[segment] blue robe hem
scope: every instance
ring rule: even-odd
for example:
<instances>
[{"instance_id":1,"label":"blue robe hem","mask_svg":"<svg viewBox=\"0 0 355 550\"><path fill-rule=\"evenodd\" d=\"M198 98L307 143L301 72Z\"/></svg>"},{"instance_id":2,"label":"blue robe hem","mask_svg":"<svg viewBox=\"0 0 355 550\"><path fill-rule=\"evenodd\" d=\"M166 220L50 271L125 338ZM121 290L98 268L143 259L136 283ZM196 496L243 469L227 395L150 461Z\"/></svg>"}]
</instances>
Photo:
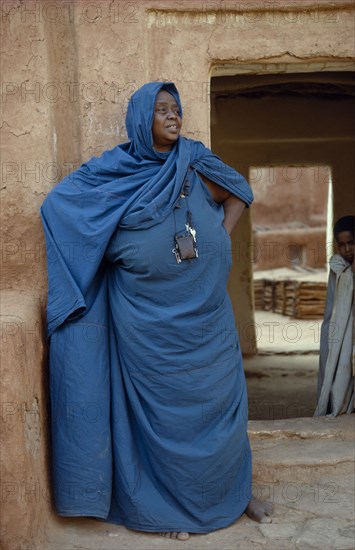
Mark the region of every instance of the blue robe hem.
<instances>
[{"instance_id":1,"label":"blue robe hem","mask_svg":"<svg viewBox=\"0 0 355 550\"><path fill-rule=\"evenodd\" d=\"M92 513L85 511L80 512L76 511L74 512L66 511L62 511L56 510L56 514L60 516L61 517L85 517L97 519L101 520L106 521L108 516L107 512L100 512Z\"/></svg>"},{"instance_id":2,"label":"blue robe hem","mask_svg":"<svg viewBox=\"0 0 355 550\"><path fill-rule=\"evenodd\" d=\"M187 526L182 525L176 526L159 526L153 527L150 525L145 525L126 522L123 520L116 519L111 517L105 520L106 522L118 525L122 525L128 529L138 531L155 533L164 532L184 532L200 534L207 534L216 530L229 527L237 521L244 514L248 504L247 502L242 512L236 515L234 519L228 519L228 521L222 521L214 523L213 527L207 527L196 528L198 527L191 528L191 525Z\"/></svg>"}]
</instances>

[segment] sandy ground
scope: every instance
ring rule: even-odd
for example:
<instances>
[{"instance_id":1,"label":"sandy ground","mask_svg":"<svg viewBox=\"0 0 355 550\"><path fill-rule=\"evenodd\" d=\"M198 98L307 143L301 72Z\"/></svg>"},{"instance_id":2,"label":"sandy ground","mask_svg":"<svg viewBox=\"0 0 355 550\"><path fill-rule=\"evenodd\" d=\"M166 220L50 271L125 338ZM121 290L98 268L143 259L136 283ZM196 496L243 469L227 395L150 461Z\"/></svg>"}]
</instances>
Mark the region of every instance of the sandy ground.
<instances>
[{"instance_id":1,"label":"sandy ground","mask_svg":"<svg viewBox=\"0 0 355 550\"><path fill-rule=\"evenodd\" d=\"M256 311L255 320L257 336L258 355L251 357L243 357L243 364L247 382L249 402L249 420L269 420L300 417L309 417L313 415L316 405L316 394L321 320L297 320L281 315L264 311Z\"/></svg>"},{"instance_id":2,"label":"sandy ground","mask_svg":"<svg viewBox=\"0 0 355 550\"><path fill-rule=\"evenodd\" d=\"M312 417L316 407L316 396L318 361L318 355L314 354L307 355L278 355L264 356L260 355L243 361L247 384L249 404L249 420L272 420L285 418Z\"/></svg>"},{"instance_id":3,"label":"sandy ground","mask_svg":"<svg viewBox=\"0 0 355 550\"><path fill-rule=\"evenodd\" d=\"M255 311L255 322L258 354L298 354L319 353L320 333L322 323L322 319L307 320L295 319L282 315L266 311Z\"/></svg>"}]
</instances>

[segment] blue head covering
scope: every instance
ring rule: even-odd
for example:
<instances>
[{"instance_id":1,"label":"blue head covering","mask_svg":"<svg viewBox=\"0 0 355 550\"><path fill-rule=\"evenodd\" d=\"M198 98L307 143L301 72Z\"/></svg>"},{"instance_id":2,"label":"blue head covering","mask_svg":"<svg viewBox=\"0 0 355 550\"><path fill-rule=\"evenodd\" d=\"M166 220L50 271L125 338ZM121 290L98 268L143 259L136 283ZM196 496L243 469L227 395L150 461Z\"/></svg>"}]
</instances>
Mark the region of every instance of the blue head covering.
<instances>
[{"instance_id":1,"label":"blue head covering","mask_svg":"<svg viewBox=\"0 0 355 550\"><path fill-rule=\"evenodd\" d=\"M159 91L165 90L173 96L177 103L182 117L182 110L178 91L173 83L152 82L144 85L131 96L126 117L126 127L128 136L134 147L134 154L138 157L149 159L159 158L164 159L168 156L165 153L161 154L153 149L153 145L152 128L153 124L155 103Z\"/></svg>"}]
</instances>

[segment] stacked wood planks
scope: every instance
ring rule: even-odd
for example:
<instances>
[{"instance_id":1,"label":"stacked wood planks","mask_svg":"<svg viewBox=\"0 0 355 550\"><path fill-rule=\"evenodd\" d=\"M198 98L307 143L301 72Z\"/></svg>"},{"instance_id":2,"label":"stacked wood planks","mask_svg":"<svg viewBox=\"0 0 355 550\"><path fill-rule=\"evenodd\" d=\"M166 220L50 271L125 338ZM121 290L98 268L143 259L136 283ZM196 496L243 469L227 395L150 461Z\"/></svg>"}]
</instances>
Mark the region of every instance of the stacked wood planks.
<instances>
[{"instance_id":1,"label":"stacked wood planks","mask_svg":"<svg viewBox=\"0 0 355 550\"><path fill-rule=\"evenodd\" d=\"M274 287L275 296L274 299L274 309L273 311L280 314L284 314L284 309L285 295L284 297L285 287L286 281L276 281Z\"/></svg>"},{"instance_id":2,"label":"stacked wood planks","mask_svg":"<svg viewBox=\"0 0 355 550\"><path fill-rule=\"evenodd\" d=\"M254 281L254 306L256 310L263 310L264 308L264 279L257 279L255 280Z\"/></svg>"},{"instance_id":3,"label":"stacked wood planks","mask_svg":"<svg viewBox=\"0 0 355 550\"><path fill-rule=\"evenodd\" d=\"M294 273L290 270L275 270L275 274L274 278L270 278L270 271L266 272L264 277L262 272L258 272L254 281L255 295L255 308L286 315L293 318L302 319L315 319L323 317L325 307L327 286L326 278L327 280L326 272L313 273L298 271Z\"/></svg>"},{"instance_id":4,"label":"stacked wood planks","mask_svg":"<svg viewBox=\"0 0 355 550\"><path fill-rule=\"evenodd\" d=\"M287 283L288 287L288 294L293 296L291 300L289 297L289 307L285 309L285 314L295 318L304 319L322 318L324 313L326 298L327 286L325 282L297 281L290 281Z\"/></svg>"},{"instance_id":5,"label":"stacked wood planks","mask_svg":"<svg viewBox=\"0 0 355 550\"><path fill-rule=\"evenodd\" d=\"M273 280L271 279L265 279L264 282L264 310L270 311L274 311L274 287L275 285Z\"/></svg>"}]
</instances>

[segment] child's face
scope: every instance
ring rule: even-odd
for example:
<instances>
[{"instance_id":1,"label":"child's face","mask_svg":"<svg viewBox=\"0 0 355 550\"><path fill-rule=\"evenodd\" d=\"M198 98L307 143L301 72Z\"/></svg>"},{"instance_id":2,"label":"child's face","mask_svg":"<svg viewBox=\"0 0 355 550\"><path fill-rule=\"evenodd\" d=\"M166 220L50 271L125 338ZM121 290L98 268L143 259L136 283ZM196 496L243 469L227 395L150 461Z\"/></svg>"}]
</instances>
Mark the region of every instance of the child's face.
<instances>
[{"instance_id":1,"label":"child's face","mask_svg":"<svg viewBox=\"0 0 355 550\"><path fill-rule=\"evenodd\" d=\"M340 255L351 264L353 263L354 259L354 234L350 231L342 231L337 234L336 239L338 250Z\"/></svg>"}]
</instances>

